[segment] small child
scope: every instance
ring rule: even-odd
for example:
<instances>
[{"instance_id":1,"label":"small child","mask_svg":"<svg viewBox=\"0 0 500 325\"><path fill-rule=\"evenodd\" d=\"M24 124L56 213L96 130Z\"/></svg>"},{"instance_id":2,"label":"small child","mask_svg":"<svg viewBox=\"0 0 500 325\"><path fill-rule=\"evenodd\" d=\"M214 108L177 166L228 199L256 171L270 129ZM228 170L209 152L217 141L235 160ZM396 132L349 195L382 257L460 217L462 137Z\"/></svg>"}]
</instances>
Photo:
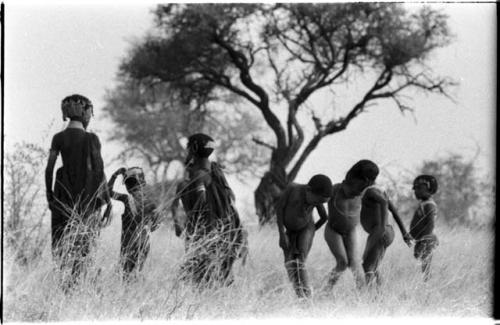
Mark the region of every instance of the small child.
<instances>
[{"instance_id":1,"label":"small child","mask_svg":"<svg viewBox=\"0 0 500 325\"><path fill-rule=\"evenodd\" d=\"M432 195L436 193L438 188L437 180L432 175L420 175L414 180L413 187L415 197L421 202L415 212L410 225L410 233L415 240L414 255L416 259L421 260L422 264L422 271L424 275L424 281L428 280L430 276L430 266L432 258L432 252L439 244L437 236L433 233L435 221L437 214L437 208L436 204L432 198Z\"/></svg>"},{"instance_id":2,"label":"small child","mask_svg":"<svg viewBox=\"0 0 500 325\"><path fill-rule=\"evenodd\" d=\"M357 172L359 162L351 168L347 173L345 179L340 183L333 185L332 197L328 203L328 222L325 228L325 239L336 261L336 266L331 272L328 280L327 289L331 289L336 283L345 270L349 267L352 270L358 289L364 285L364 279L360 259L357 253L357 239L356 230L360 221L361 199L361 195L366 186L365 178L360 176Z\"/></svg>"},{"instance_id":3,"label":"small child","mask_svg":"<svg viewBox=\"0 0 500 325\"><path fill-rule=\"evenodd\" d=\"M112 198L121 201L124 205L125 209L122 215L122 230L121 239L120 262L122 266L124 274L124 279L127 280L134 270L141 271L150 249L150 232L155 231L159 225L159 216L156 212L156 206L150 199L145 192L145 187L146 183L142 169L138 167L127 168L120 168L112 175L108 185L110 192ZM123 175L123 183L125 184L128 194L122 194L113 191L114 183L118 175Z\"/></svg>"},{"instance_id":4,"label":"small child","mask_svg":"<svg viewBox=\"0 0 500 325\"><path fill-rule=\"evenodd\" d=\"M379 168L375 163L369 160L360 160L353 168L353 176L359 179L364 179L366 188L362 197L362 204L360 216L361 225L368 234L366 246L363 256L363 268L365 272L366 283L371 284L375 278L378 284L381 285L381 277L378 271L378 267L384 256L386 249L394 241L394 231L391 225L388 224L388 211L391 212L402 234L406 244L411 248L411 237L404 227L396 209L384 191L374 186L375 180L379 173Z\"/></svg>"},{"instance_id":5,"label":"small child","mask_svg":"<svg viewBox=\"0 0 500 325\"><path fill-rule=\"evenodd\" d=\"M329 200L332 192L332 184L329 178L324 175L314 175L306 185L292 183L286 187L277 204L277 221L279 233L279 245L283 249L286 270L298 297L311 297L311 292L305 267L305 261L312 245L314 234L327 220L327 215L323 204ZM318 222L314 223L312 212L315 207L318 212L321 219Z\"/></svg>"}]
</instances>

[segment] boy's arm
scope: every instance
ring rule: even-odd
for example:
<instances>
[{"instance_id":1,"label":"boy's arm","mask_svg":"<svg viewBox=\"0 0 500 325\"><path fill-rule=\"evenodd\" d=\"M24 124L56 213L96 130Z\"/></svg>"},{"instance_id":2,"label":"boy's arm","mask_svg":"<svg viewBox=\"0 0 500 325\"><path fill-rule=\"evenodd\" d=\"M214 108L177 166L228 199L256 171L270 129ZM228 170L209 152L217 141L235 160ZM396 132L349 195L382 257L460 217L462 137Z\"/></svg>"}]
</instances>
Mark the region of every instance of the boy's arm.
<instances>
[{"instance_id":1,"label":"boy's arm","mask_svg":"<svg viewBox=\"0 0 500 325\"><path fill-rule=\"evenodd\" d=\"M316 206L320 219L315 223L315 229L317 230L321 228L324 223L326 223L328 216L324 207L322 203L321 205Z\"/></svg>"},{"instance_id":2,"label":"boy's arm","mask_svg":"<svg viewBox=\"0 0 500 325\"><path fill-rule=\"evenodd\" d=\"M427 235L432 233L434 229L436 216L437 216L437 208L435 204L429 203L423 205L424 217L423 221L422 221L424 224L422 228L424 229L425 233L421 234L423 235Z\"/></svg>"},{"instance_id":3,"label":"boy's arm","mask_svg":"<svg viewBox=\"0 0 500 325\"><path fill-rule=\"evenodd\" d=\"M400 217L396 208L390 200L386 200L388 201L388 206L389 210L392 214L402 234L404 240L407 245L411 247L411 242L412 238L405 228L405 227Z\"/></svg>"},{"instance_id":4,"label":"boy's arm","mask_svg":"<svg viewBox=\"0 0 500 325\"><path fill-rule=\"evenodd\" d=\"M285 208L290 194L290 187L287 187L283 192L281 195L276 208L277 222L279 234L279 245L284 249L285 249L289 246L288 243L288 239L285 233L284 222L283 224Z\"/></svg>"}]
</instances>

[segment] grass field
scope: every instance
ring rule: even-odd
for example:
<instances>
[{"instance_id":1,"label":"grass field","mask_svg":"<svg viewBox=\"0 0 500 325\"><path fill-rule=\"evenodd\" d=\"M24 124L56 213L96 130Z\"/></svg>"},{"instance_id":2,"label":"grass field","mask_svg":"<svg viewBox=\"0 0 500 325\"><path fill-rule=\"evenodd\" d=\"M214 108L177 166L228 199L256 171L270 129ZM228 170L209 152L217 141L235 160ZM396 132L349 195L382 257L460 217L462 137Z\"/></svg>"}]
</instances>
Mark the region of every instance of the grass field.
<instances>
[{"instance_id":1,"label":"grass field","mask_svg":"<svg viewBox=\"0 0 500 325\"><path fill-rule=\"evenodd\" d=\"M404 244L399 233L388 250L381 267L385 280L379 292L373 290L356 291L351 272L347 272L330 293L323 290L328 273L335 263L323 238L323 228L317 232L307 265L314 292L313 299L306 301L296 299L287 278L275 227L261 228L249 227L250 254L245 267L239 261L235 266L235 283L230 287L199 292L177 280L177 273L183 252L183 243L166 224L152 235L152 251L143 272L143 279L124 286L116 270L119 251L120 225L119 218L115 218L112 224L102 232L96 252L96 263L87 276L71 295L65 295L58 287L48 245L40 261L27 267L16 266L7 255L4 265L4 321L40 321L164 319L232 319L236 318L313 317L330 318L395 316L442 317L490 317L492 300L493 258L494 233L483 230L468 230L464 229L446 230L442 228L437 230L440 243L433 260L433 277L425 284L421 279L420 267L413 258L413 251ZM360 243L364 244L365 236L360 233ZM95 276L100 267L100 276Z\"/></svg>"}]
</instances>

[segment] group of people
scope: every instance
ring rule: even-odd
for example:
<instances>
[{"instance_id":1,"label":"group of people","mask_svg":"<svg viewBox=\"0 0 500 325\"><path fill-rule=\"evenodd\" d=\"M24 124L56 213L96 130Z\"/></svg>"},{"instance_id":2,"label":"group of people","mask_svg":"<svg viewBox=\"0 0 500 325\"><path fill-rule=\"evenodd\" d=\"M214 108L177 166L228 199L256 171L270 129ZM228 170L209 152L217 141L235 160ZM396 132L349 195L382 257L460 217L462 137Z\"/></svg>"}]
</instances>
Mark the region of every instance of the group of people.
<instances>
[{"instance_id":1,"label":"group of people","mask_svg":"<svg viewBox=\"0 0 500 325\"><path fill-rule=\"evenodd\" d=\"M378 166L370 160L360 160L350 168L342 182L333 185L327 176L320 174L313 176L307 184L290 184L283 192L277 205L277 219L279 234L279 245L283 249L286 270L298 297L310 297L311 291L305 266L305 262L312 245L313 238L316 230L326 223L324 236L328 246L336 261L336 265L329 275L327 289L331 289L346 269L351 268L358 288L375 283L380 286L381 278L379 267L387 248L392 244L395 235L393 228L389 223L388 214L391 213L399 228L406 244L410 247L415 241L414 257L421 261L425 281L429 278L432 253L439 241L433 231L437 211L437 207L431 196L437 192L437 181L432 175L421 175L415 178L413 185L415 196L421 203L416 210L410 225L410 232L407 231L394 205L389 198L385 191L374 185L379 172ZM357 227L359 223L368 235L362 259L357 257ZM315 223L312 214L315 208L320 219ZM324 207L324 203L328 203L328 213Z\"/></svg>"},{"instance_id":2,"label":"group of people","mask_svg":"<svg viewBox=\"0 0 500 325\"><path fill-rule=\"evenodd\" d=\"M164 218L164 213L160 210L154 197L147 189L143 170L139 167L121 168L112 174L110 181L106 182L99 138L86 130L93 113L93 106L89 99L80 95L72 95L63 99L61 107L64 120L70 120L66 128L53 136L45 176L47 201L51 214L52 255L59 267L67 273L62 282L64 290L70 290L91 261L91 251L100 230L109 224L113 199L123 203L120 257L120 263L124 279L128 281L141 271L150 249L150 234L158 228ZM234 194L228 185L221 166L208 160L213 150L213 139L207 135L199 133L189 137L187 146L186 177L177 187L176 197L172 206L177 236L185 233L186 258L181 268L181 277L201 285L210 285L218 283L230 283L232 279L232 266L237 257L245 257L247 236L234 205ZM118 193L113 190L116 178L122 176L127 193ZM180 199L185 211L185 222L181 223L176 209ZM60 153L63 165L57 171L54 183L53 176L55 164ZM104 205L106 210L101 214Z\"/></svg>"},{"instance_id":3,"label":"group of people","mask_svg":"<svg viewBox=\"0 0 500 325\"><path fill-rule=\"evenodd\" d=\"M437 191L437 180L429 175L418 176L414 182L415 197L422 202L414 215L408 233L395 208L384 191L374 185L379 172L377 165L370 160L360 160L348 171L343 182L334 185L326 175L314 175L306 185L290 183L282 192L276 207L280 246L284 253L286 270L298 297L310 297L311 293L305 263L315 232L325 224L325 239L336 260L336 266L329 275L328 288L332 288L341 275L349 266L353 270L358 288L373 282L380 283L379 265L387 248L394 240L394 232L388 221L388 212L391 212L399 227L405 241L410 246L415 241L415 257L421 260L425 280L429 275L432 252L439 242L433 232L437 208L431 196ZM158 228L164 218L152 195L146 191L146 181L141 167L119 168L106 182L99 138L86 130L93 113L92 102L82 95L71 95L62 100L63 120L70 119L66 129L53 136L45 176L47 200L51 215L52 254L60 269L69 270L70 275L63 280L63 287L66 291L74 285L89 263L92 248L101 228L109 224L113 199L123 203L120 262L125 280L129 280L141 271L150 249L150 234ZM198 133L188 137L185 178L178 184L175 197L171 205L176 236L185 235L185 257L180 269L181 278L199 285L229 284L233 282L232 267L237 258L245 258L248 251L248 235L243 227L234 203L235 197L219 164L210 161L214 140L206 134ZM359 222L368 234L366 246L362 259L356 256L356 230ZM121 174L127 194L115 192L113 188L116 180ZM53 176L55 164L60 153L63 165L57 171L54 183ZM186 215L182 223L178 213L179 203L183 206ZM317 209L320 219L315 223L311 212ZM328 212L323 206L328 202Z\"/></svg>"}]
</instances>

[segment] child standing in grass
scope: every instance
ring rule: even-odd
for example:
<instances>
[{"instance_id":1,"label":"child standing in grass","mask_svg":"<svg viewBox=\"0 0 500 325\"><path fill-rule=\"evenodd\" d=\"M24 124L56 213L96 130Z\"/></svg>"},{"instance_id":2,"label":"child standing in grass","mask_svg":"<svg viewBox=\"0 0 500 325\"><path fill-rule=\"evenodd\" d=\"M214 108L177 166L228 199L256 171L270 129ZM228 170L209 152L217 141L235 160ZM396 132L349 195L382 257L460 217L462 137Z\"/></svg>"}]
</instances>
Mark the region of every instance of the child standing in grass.
<instances>
[{"instance_id":1,"label":"child standing in grass","mask_svg":"<svg viewBox=\"0 0 500 325\"><path fill-rule=\"evenodd\" d=\"M421 202L415 212L410 225L410 233L415 240L414 257L422 262L422 271L424 275L424 281L428 280L430 276L430 266L432 258L432 253L439 243L437 236L433 233L437 211L437 206L432 197L437 191L438 187L437 180L432 175L420 175L414 180L413 187L415 197Z\"/></svg>"},{"instance_id":2,"label":"child standing in grass","mask_svg":"<svg viewBox=\"0 0 500 325\"><path fill-rule=\"evenodd\" d=\"M328 222L325 228L325 239L336 261L336 266L331 272L328 280L327 289L331 289L335 284L343 273L348 267L352 269L358 289L363 286L364 281L360 258L357 253L357 241L356 230L360 220L361 200L361 194L367 185L362 169L360 170L363 164L358 162L347 172L344 182L333 185L332 197L328 203Z\"/></svg>"},{"instance_id":3,"label":"child standing in grass","mask_svg":"<svg viewBox=\"0 0 500 325\"><path fill-rule=\"evenodd\" d=\"M102 205L110 202L106 184L100 142L98 136L86 131L88 125L93 114L93 107L91 101L86 97L76 94L64 98L61 105L64 122L68 117L70 121L65 130L54 135L52 141L45 173L46 193L48 204L51 214L52 252L55 260L60 264L61 268L68 266L71 270L71 276L69 280L64 282L64 288L69 289L88 263L88 257L92 245L101 225L99 212ZM53 188L53 172L59 153L62 158L62 167L57 170ZM104 215L106 219L109 214L111 207L108 203L108 208Z\"/></svg>"},{"instance_id":4,"label":"child standing in grass","mask_svg":"<svg viewBox=\"0 0 500 325\"><path fill-rule=\"evenodd\" d=\"M142 270L150 249L150 232L155 231L159 225L159 216L156 210L156 206L152 201L145 191L146 184L144 174L141 168L137 167L127 169L123 168L118 169L111 177L108 185L112 198L121 201L124 205L125 209L122 215L122 230L121 239L120 260L123 270L123 276L125 280L128 280L134 271L139 272ZM118 175L123 175L123 181L129 195L115 192L113 190L114 183Z\"/></svg>"},{"instance_id":5,"label":"child standing in grass","mask_svg":"<svg viewBox=\"0 0 500 325\"><path fill-rule=\"evenodd\" d=\"M388 212L391 212L402 234L406 244L411 248L411 236L406 230L400 218L396 209L384 191L374 186L374 184L379 172L378 166L370 160L362 160L356 164L353 173L353 177L360 179L364 182L366 188L362 197L362 204L360 216L361 225L368 234L366 246L363 256L363 268L365 272L366 283L371 284L375 278L378 284L381 284L381 278L378 269L387 248L394 241L394 231L391 225L388 224Z\"/></svg>"},{"instance_id":6,"label":"child standing in grass","mask_svg":"<svg viewBox=\"0 0 500 325\"><path fill-rule=\"evenodd\" d=\"M311 292L305 267L305 261L312 245L314 234L327 220L327 215L322 203L329 201L332 191L332 185L330 179L324 175L315 175L310 180L307 185L297 184L289 184L280 197L277 206L277 221L279 233L279 245L283 249L285 262L285 266L296 293L300 297L311 297ZM318 222L314 223L312 212L315 207L318 212L321 219Z\"/></svg>"}]
</instances>

